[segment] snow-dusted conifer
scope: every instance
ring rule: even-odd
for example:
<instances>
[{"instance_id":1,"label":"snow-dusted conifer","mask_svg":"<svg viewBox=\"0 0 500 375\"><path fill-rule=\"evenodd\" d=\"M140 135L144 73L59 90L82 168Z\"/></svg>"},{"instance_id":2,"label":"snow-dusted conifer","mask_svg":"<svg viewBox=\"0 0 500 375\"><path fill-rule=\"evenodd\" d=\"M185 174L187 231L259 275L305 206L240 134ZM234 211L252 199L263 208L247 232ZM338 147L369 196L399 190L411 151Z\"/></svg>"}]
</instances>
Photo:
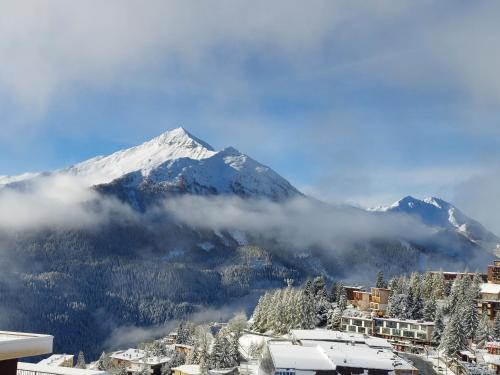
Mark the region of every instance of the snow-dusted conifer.
<instances>
[{"instance_id":1,"label":"snow-dusted conifer","mask_svg":"<svg viewBox=\"0 0 500 375\"><path fill-rule=\"evenodd\" d=\"M86 367L86 363L83 351L81 351L78 353L77 362L75 366L75 367L81 369L85 369Z\"/></svg>"},{"instance_id":2,"label":"snow-dusted conifer","mask_svg":"<svg viewBox=\"0 0 500 375\"><path fill-rule=\"evenodd\" d=\"M342 311L338 308L329 311L327 323L327 328L331 330L340 330L341 326Z\"/></svg>"},{"instance_id":3,"label":"snow-dusted conifer","mask_svg":"<svg viewBox=\"0 0 500 375\"><path fill-rule=\"evenodd\" d=\"M484 348L485 344L489 341L491 340L491 331L488 320L489 320L487 315L483 315L479 323L478 328L476 332L476 340L478 348Z\"/></svg>"},{"instance_id":4,"label":"snow-dusted conifer","mask_svg":"<svg viewBox=\"0 0 500 375\"><path fill-rule=\"evenodd\" d=\"M385 280L384 279L384 274L382 270L380 270L377 274L376 287L379 288L387 288L387 284Z\"/></svg>"},{"instance_id":5,"label":"snow-dusted conifer","mask_svg":"<svg viewBox=\"0 0 500 375\"><path fill-rule=\"evenodd\" d=\"M500 313L497 312L497 314L495 316L493 330L492 334L492 338L496 341L500 341Z\"/></svg>"},{"instance_id":6,"label":"snow-dusted conifer","mask_svg":"<svg viewBox=\"0 0 500 375\"><path fill-rule=\"evenodd\" d=\"M463 330L461 318L459 314L452 315L445 328L441 340L441 344L440 346L445 352L448 357L452 357L460 351L467 347L467 338L466 338Z\"/></svg>"},{"instance_id":7,"label":"snow-dusted conifer","mask_svg":"<svg viewBox=\"0 0 500 375\"><path fill-rule=\"evenodd\" d=\"M434 329L432 335L432 341L437 344L439 345L441 343L442 337L445 327L443 319L443 314L441 309L438 309L435 314L434 325Z\"/></svg>"},{"instance_id":8,"label":"snow-dusted conifer","mask_svg":"<svg viewBox=\"0 0 500 375\"><path fill-rule=\"evenodd\" d=\"M426 301L424 306L423 315L423 319L426 321L434 321L436 313L437 308L437 304L436 301L432 295L431 298Z\"/></svg>"}]
</instances>

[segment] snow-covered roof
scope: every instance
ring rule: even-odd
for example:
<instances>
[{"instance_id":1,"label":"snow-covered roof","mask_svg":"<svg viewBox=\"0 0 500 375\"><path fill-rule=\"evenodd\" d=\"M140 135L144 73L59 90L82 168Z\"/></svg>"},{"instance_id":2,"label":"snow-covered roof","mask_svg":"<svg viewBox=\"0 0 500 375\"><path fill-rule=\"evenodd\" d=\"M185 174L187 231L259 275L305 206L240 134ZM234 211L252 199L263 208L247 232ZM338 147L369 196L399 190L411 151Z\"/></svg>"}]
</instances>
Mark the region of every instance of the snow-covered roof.
<instances>
[{"instance_id":1,"label":"snow-covered roof","mask_svg":"<svg viewBox=\"0 0 500 375\"><path fill-rule=\"evenodd\" d=\"M403 323L408 323L417 325L421 325L434 326L434 322L430 322L421 320L405 319L391 318L385 318L377 317L373 319L387 321L391 321Z\"/></svg>"},{"instance_id":2,"label":"snow-covered roof","mask_svg":"<svg viewBox=\"0 0 500 375\"><path fill-rule=\"evenodd\" d=\"M27 333L14 332L0 331L0 361L4 360L34 356L48 354L52 352L53 344L53 336Z\"/></svg>"},{"instance_id":3,"label":"snow-covered roof","mask_svg":"<svg viewBox=\"0 0 500 375\"><path fill-rule=\"evenodd\" d=\"M313 347L294 345L278 345L271 343L268 346L274 366L277 369L317 370L335 370L335 366L318 346Z\"/></svg>"},{"instance_id":4,"label":"snow-covered roof","mask_svg":"<svg viewBox=\"0 0 500 375\"><path fill-rule=\"evenodd\" d=\"M295 340L300 341L303 345L312 346L316 345L319 342L347 342L351 343L354 342L358 344L365 344L373 348L383 348L392 349L392 345L385 339L376 337L368 336L358 333L336 331L321 329L317 329L313 330L292 330L291 333Z\"/></svg>"},{"instance_id":5,"label":"snow-covered roof","mask_svg":"<svg viewBox=\"0 0 500 375\"><path fill-rule=\"evenodd\" d=\"M488 294L500 294L500 284L484 283L482 284L481 285L481 293Z\"/></svg>"},{"instance_id":6,"label":"snow-covered roof","mask_svg":"<svg viewBox=\"0 0 500 375\"><path fill-rule=\"evenodd\" d=\"M389 350L379 349L373 348L365 344L354 344L334 342L318 342L318 346L323 350L336 367L345 367L369 369L386 370L390 371L396 368L401 369L409 369L414 367Z\"/></svg>"},{"instance_id":7,"label":"snow-covered roof","mask_svg":"<svg viewBox=\"0 0 500 375\"><path fill-rule=\"evenodd\" d=\"M63 375L110 375L104 371L91 370L87 369L80 369L64 367L58 367L40 364L36 364L19 362L18 365L18 370L30 371L34 373L46 374Z\"/></svg>"},{"instance_id":8,"label":"snow-covered roof","mask_svg":"<svg viewBox=\"0 0 500 375\"><path fill-rule=\"evenodd\" d=\"M67 361L73 361L74 357L74 355L64 354L54 354L49 357L38 362L38 364L42 365L55 366L60 366L66 362Z\"/></svg>"},{"instance_id":9,"label":"snow-covered roof","mask_svg":"<svg viewBox=\"0 0 500 375\"><path fill-rule=\"evenodd\" d=\"M143 358L146 354L144 350L129 348L131 349L129 349L125 351L120 351L114 352L110 354L110 357L114 359L128 361L135 361Z\"/></svg>"},{"instance_id":10,"label":"snow-covered roof","mask_svg":"<svg viewBox=\"0 0 500 375\"><path fill-rule=\"evenodd\" d=\"M313 341L353 341L364 342L365 340L364 335L357 333L352 333L336 331L329 330L323 329L314 329L310 330L291 330L291 334L294 339L300 341L306 340Z\"/></svg>"},{"instance_id":11,"label":"snow-covered roof","mask_svg":"<svg viewBox=\"0 0 500 375\"><path fill-rule=\"evenodd\" d=\"M372 348L384 348L391 349L393 348L391 344L385 339L377 337L373 337L371 336L365 339L365 344Z\"/></svg>"},{"instance_id":12,"label":"snow-covered roof","mask_svg":"<svg viewBox=\"0 0 500 375\"><path fill-rule=\"evenodd\" d=\"M171 369L173 370L171 371L177 371L190 375L199 375L201 374L200 367L199 365L182 365Z\"/></svg>"},{"instance_id":13,"label":"snow-covered roof","mask_svg":"<svg viewBox=\"0 0 500 375\"><path fill-rule=\"evenodd\" d=\"M152 365L152 366L166 363L170 362L171 358L166 356L150 356L146 357L143 357L139 359L130 361L137 364L143 364Z\"/></svg>"}]
</instances>

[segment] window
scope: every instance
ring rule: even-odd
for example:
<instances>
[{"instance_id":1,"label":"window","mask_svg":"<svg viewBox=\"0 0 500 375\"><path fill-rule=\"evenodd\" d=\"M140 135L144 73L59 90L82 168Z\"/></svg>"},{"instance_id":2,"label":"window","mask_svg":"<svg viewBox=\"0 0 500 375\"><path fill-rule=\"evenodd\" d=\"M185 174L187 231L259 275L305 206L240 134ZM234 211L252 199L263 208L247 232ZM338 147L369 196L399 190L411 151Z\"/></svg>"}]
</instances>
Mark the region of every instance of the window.
<instances>
[{"instance_id":1,"label":"window","mask_svg":"<svg viewBox=\"0 0 500 375\"><path fill-rule=\"evenodd\" d=\"M382 332L380 333L384 334L389 335L391 334L391 330L388 328L382 328Z\"/></svg>"},{"instance_id":2,"label":"window","mask_svg":"<svg viewBox=\"0 0 500 375\"><path fill-rule=\"evenodd\" d=\"M401 333L402 331L398 329L393 329L393 331L392 331L394 336L400 336L403 334Z\"/></svg>"},{"instance_id":3,"label":"window","mask_svg":"<svg viewBox=\"0 0 500 375\"><path fill-rule=\"evenodd\" d=\"M406 323L400 323L399 326L400 329L409 329L409 327L410 325Z\"/></svg>"},{"instance_id":4,"label":"window","mask_svg":"<svg viewBox=\"0 0 500 375\"><path fill-rule=\"evenodd\" d=\"M427 340L427 336L426 333L422 332L417 332L417 338L423 340Z\"/></svg>"},{"instance_id":5,"label":"window","mask_svg":"<svg viewBox=\"0 0 500 375\"><path fill-rule=\"evenodd\" d=\"M356 332L356 326L348 326L348 331L352 332Z\"/></svg>"},{"instance_id":6,"label":"window","mask_svg":"<svg viewBox=\"0 0 500 375\"><path fill-rule=\"evenodd\" d=\"M361 320L353 320L353 325L361 327L363 326L363 321Z\"/></svg>"},{"instance_id":7,"label":"window","mask_svg":"<svg viewBox=\"0 0 500 375\"><path fill-rule=\"evenodd\" d=\"M358 333L366 333L366 328L360 327L358 327Z\"/></svg>"},{"instance_id":8,"label":"window","mask_svg":"<svg viewBox=\"0 0 500 375\"><path fill-rule=\"evenodd\" d=\"M387 321L386 324L387 327L392 328L397 328L397 322L393 321Z\"/></svg>"},{"instance_id":9,"label":"window","mask_svg":"<svg viewBox=\"0 0 500 375\"><path fill-rule=\"evenodd\" d=\"M409 331L405 330L403 333L403 335L404 337L413 338L415 337L415 335L413 331Z\"/></svg>"},{"instance_id":10,"label":"window","mask_svg":"<svg viewBox=\"0 0 500 375\"><path fill-rule=\"evenodd\" d=\"M383 327L384 323L382 320L375 319L375 327Z\"/></svg>"}]
</instances>

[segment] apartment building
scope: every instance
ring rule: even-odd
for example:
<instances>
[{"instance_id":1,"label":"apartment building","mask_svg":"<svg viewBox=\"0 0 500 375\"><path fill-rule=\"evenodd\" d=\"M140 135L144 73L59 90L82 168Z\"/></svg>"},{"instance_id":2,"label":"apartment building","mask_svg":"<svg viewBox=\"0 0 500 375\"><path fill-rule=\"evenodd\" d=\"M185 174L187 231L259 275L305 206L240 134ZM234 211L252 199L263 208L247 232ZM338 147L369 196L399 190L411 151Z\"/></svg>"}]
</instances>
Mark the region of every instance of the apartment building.
<instances>
[{"instance_id":1,"label":"apartment building","mask_svg":"<svg viewBox=\"0 0 500 375\"><path fill-rule=\"evenodd\" d=\"M370 317L353 317L343 316L341 319L341 330L345 332L356 333L363 334L372 335L373 331L373 319Z\"/></svg>"},{"instance_id":2,"label":"apartment building","mask_svg":"<svg viewBox=\"0 0 500 375\"><path fill-rule=\"evenodd\" d=\"M387 310L391 290L387 288L371 288L370 310L371 310L373 315L381 317L384 316Z\"/></svg>"},{"instance_id":3,"label":"apartment building","mask_svg":"<svg viewBox=\"0 0 500 375\"><path fill-rule=\"evenodd\" d=\"M424 345L432 345L432 334L434 327L434 323L414 320L407 320L392 318L382 318L376 317L372 318L366 317L353 317L343 316L341 322L341 329L346 332L371 335L386 339L399 351L406 351L410 346L413 348L423 348Z\"/></svg>"}]
</instances>

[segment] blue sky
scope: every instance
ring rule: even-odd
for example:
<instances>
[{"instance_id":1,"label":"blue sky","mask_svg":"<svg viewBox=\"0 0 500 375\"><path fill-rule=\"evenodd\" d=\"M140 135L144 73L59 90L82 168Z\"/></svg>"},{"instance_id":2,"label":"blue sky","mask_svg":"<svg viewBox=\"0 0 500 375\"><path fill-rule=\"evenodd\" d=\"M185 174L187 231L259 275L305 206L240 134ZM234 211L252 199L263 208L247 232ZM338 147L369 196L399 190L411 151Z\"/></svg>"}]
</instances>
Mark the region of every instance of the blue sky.
<instances>
[{"instance_id":1,"label":"blue sky","mask_svg":"<svg viewBox=\"0 0 500 375\"><path fill-rule=\"evenodd\" d=\"M142 142L180 124L218 149L230 145L277 170L299 188L322 199L337 202L355 202L367 206L389 203L409 194L421 197L434 194L453 201L475 216L492 223L500 203L495 197L500 153L500 3L493 1L330 1L206 1L106 1L70 2L44 1L8 2L0 15L0 54L5 57L0 62L0 175L57 168ZM473 181L480 181L490 190L483 193Z\"/></svg>"}]
</instances>

